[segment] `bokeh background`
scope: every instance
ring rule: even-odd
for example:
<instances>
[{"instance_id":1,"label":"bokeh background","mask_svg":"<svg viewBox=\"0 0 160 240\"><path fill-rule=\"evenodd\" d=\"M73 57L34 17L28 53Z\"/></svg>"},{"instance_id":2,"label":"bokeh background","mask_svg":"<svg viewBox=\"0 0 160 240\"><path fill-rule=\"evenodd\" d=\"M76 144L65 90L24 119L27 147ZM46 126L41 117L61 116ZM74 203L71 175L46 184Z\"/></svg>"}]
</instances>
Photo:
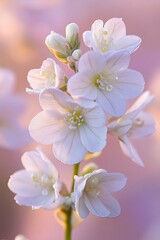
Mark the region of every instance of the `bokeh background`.
<instances>
[{"instance_id":1,"label":"bokeh background","mask_svg":"<svg viewBox=\"0 0 160 240\"><path fill-rule=\"evenodd\" d=\"M27 127L31 119L38 113L40 109L37 96L27 95L24 88L29 87L26 78L27 74L30 69L39 68L43 60L52 56L44 44L45 37L53 30L64 35L65 26L69 23L74 22L79 25L81 35L85 30L89 30L94 20L99 19L106 21L110 18L115 17L122 17L127 27L127 34L134 34L142 37L142 44L138 51L132 55L131 67L142 73L145 78L146 84L146 90L151 90L156 96L156 98L147 110L155 116L157 123L157 132L151 137L134 142L140 154L144 161L145 167L141 168L133 163L128 158L123 155L117 142L114 138L109 138L107 147L95 162L101 167L113 172L115 171L124 173L128 178L128 183L125 189L115 194L121 205L122 211L119 217L112 219L102 219L90 216L73 231L73 239L78 240L82 239L86 240L90 239L95 240L160 240L160 130L159 126L160 116L160 11L160 0L154 0L87 0L0 0L0 67L8 68L15 72L17 80L15 92L24 98L26 102L26 107L23 116L21 120L23 125ZM38 144L31 140L30 144L16 151L8 150L0 148L0 239L13 240L16 235L20 233L25 235L31 240L63 240L64 235L62 227L56 222L52 211L38 210L31 210L30 208L17 206L13 199L14 195L8 190L7 183L10 175L14 172L22 168L20 158L23 153L34 149ZM71 179L71 167L59 163L53 156L51 152L51 147L44 147L44 149L52 160L59 171L61 177L69 187Z\"/></svg>"}]
</instances>

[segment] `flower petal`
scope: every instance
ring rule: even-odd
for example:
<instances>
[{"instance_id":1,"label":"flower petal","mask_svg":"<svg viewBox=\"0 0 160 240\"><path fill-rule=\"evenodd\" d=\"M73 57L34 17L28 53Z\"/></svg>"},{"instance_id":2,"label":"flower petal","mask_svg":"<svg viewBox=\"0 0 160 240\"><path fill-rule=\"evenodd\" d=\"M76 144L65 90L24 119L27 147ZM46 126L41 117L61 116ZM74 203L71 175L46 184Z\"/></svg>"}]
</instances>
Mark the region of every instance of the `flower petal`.
<instances>
[{"instance_id":1,"label":"flower petal","mask_svg":"<svg viewBox=\"0 0 160 240\"><path fill-rule=\"evenodd\" d=\"M135 119L136 122L136 118L140 124L136 126L138 127L133 127L133 129L131 129L131 137L134 138L141 138L147 136L148 136L154 133L156 129L156 124L154 118L150 114L145 112L141 112L140 115L139 113Z\"/></svg>"},{"instance_id":2,"label":"flower petal","mask_svg":"<svg viewBox=\"0 0 160 240\"><path fill-rule=\"evenodd\" d=\"M85 218L89 215L89 211L87 207L86 206L84 198L84 196L82 196L79 200L79 201L75 203L75 208L78 214L81 218Z\"/></svg>"},{"instance_id":3,"label":"flower petal","mask_svg":"<svg viewBox=\"0 0 160 240\"><path fill-rule=\"evenodd\" d=\"M88 69L87 70L83 70L83 71L76 74L71 77L68 82L67 89L69 93L73 96L79 97L83 97L83 96L88 98L89 99L95 100L97 96L97 89L93 81L94 77L94 74L92 70Z\"/></svg>"},{"instance_id":4,"label":"flower petal","mask_svg":"<svg viewBox=\"0 0 160 240\"><path fill-rule=\"evenodd\" d=\"M109 113L113 116L117 117L122 116L125 112L126 108L126 104L124 98L116 91L112 90L111 92L98 91L97 100L97 101L100 105L104 111Z\"/></svg>"},{"instance_id":5,"label":"flower petal","mask_svg":"<svg viewBox=\"0 0 160 240\"><path fill-rule=\"evenodd\" d=\"M101 172L96 175L98 178L100 183L99 184L100 187L99 188L100 192L102 193L106 191L111 192L119 191L120 190L126 185L126 181L127 179L123 174L119 173L109 173L105 171L104 171L102 172Z\"/></svg>"},{"instance_id":6,"label":"flower petal","mask_svg":"<svg viewBox=\"0 0 160 240\"><path fill-rule=\"evenodd\" d=\"M130 55L128 51L122 50L121 51L117 51L111 52L104 54L106 61L106 68L108 72L115 73L118 71L127 69L130 62Z\"/></svg>"},{"instance_id":7,"label":"flower petal","mask_svg":"<svg viewBox=\"0 0 160 240\"><path fill-rule=\"evenodd\" d=\"M39 69L33 69L28 72L27 80L32 88L35 89L43 89L45 88L45 84L44 80L45 80L43 76L40 75L40 71L42 70Z\"/></svg>"},{"instance_id":8,"label":"flower petal","mask_svg":"<svg viewBox=\"0 0 160 240\"><path fill-rule=\"evenodd\" d=\"M106 64L105 57L100 53L94 51L90 51L86 53L80 58L80 59L79 63L78 68L80 72L84 70L85 69L92 69L93 73L97 74L103 72L104 69Z\"/></svg>"},{"instance_id":9,"label":"flower petal","mask_svg":"<svg viewBox=\"0 0 160 240\"><path fill-rule=\"evenodd\" d=\"M87 193L89 194L84 194L84 200L87 207L90 212L94 215L100 217L108 217L111 213L110 211L97 196L92 196L94 195Z\"/></svg>"},{"instance_id":10,"label":"flower petal","mask_svg":"<svg viewBox=\"0 0 160 240\"><path fill-rule=\"evenodd\" d=\"M127 156L134 162L142 167L144 166L144 164L142 160L138 154L136 150L129 140L128 137L124 136L123 136L119 142L122 150L126 156Z\"/></svg>"},{"instance_id":11,"label":"flower petal","mask_svg":"<svg viewBox=\"0 0 160 240\"><path fill-rule=\"evenodd\" d=\"M87 151L86 147L82 144L78 131L74 130L70 130L66 136L63 140L63 143L62 141L54 143L53 148L53 152L56 158L64 163L71 164L75 164L79 162L83 159L87 152Z\"/></svg>"},{"instance_id":12,"label":"flower petal","mask_svg":"<svg viewBox=\"0 0 160 240\"><path fill-rule=\"evenodd\" d=\"M54 200L54 195L53 193L51 194L46 196L42 195L38 195L35 197L25 197L17 195L15 197L16 203L20 205L28 206L32 206L32 207L37 209L38 208L44 207L44 208L46 207L47 208L51 205Z\"/></svg>"},{"instance_id":13,"label":"flower petal","mask_svg":"<svg viewBox=\"0 0 160 240\"><path fill-rule=\"evenodd\" d=\"M90 48L92 47L92 39L91 41L92 38L91 31L85 31L83 34L83 40L86 46Z\"/></svg>"},{"instance_id":14,"label":"flower petal","mask_svg":"<svg viewBox=\"0 0 160 240\"><path fill-rule=\"evenodd\" d=\"M41 191L41 190L40 186L35 186L32 181L30 172L28 172L25 170L21 170L19 171L18 171L11 176L8 183L9 189L13 192L24 197L34 197L38 195Z\"/></svg>"},{"instance_id":15,"label":"flower petal","mask_svg":"<svg viewBox=\"0 0 160 240\"><path fill-rule=\"evenodd\" d=\"M115 43L115 49L120 50L121 48L121 50L125 49L123 50L127 50L131 53L132 53L138 49L141 43L141 38L137 36L132 35L128 35L118 39L117 40Z\"/></svg>"},{"instance_id":16,"label":"flower petal","mask_svg":"<svg viewBox=\"0 0 160 240\"><path fill-rule=\"evenodd\" d=\"M85 115L85 120L89 126L96 127L102 127L106 125L106 120L107 122L106 115L103 111L99 106L97 106L91 109L83 109L84 117Z\"/></svg>"},{"instance_id":17,"label":"flower petal","mask_svg":"<svg viewBox=\"0 0 160 240\"><path fill-rule=\"evenodd\" d=\"M41 150L37 149L37 151L33 151L27 152L24 153L21 159L23 165L27 171L43 173L46 173L48 175L53 175L56 180L58 177L58 173L56 169L52 163L47 157Z\"/></svg>"},{"instance_id":18,"label":"flower petal","mask_svg":"<svg viewBox=\"0 0 160 240\"><path fill-rule=\"evenodd\" d=\"M138 96L143 92L144 86L144 79L142 75L138 72L130 69L128 69L124 71L120 71L117 75L118 80L114 82L114 87L126 98L134 98Z\"/></svg>"},{"instance_id":19,"label":"flower petal","mask_svg":"<svg viewBox=\"0 0 160 240\"><path fill-rule=\"evenodd\" d=\"M103 127L95 128L97 127L91 127L88 125L82 125L80 129L80 137L83 144L89 152L95 152L100 151L105 147L106 143L106 138L107 130L105 126Z\"/></svg>"},{"instance_id":20,"label":"flower petal","mask_svg":"<svg viewBox=\"0 0 160 240\"><path fill-rule=\"evenodd\" d=\"M65 93L58 89L54 88L49 88L51 89L44 90L40 95L39 99L41 107L45 110L56 110L63 114L67 112L67 109L70 109L70 105L72 104L68 104L68 101L71 101L71 99L68 94Z\"/></svg>"},{"instance_id":21,"label":"flower petal","mask_svg":"<svg viewBox=\"0 0 160 240\"><path fill-rule=\"evenodd\" d=\"M51 111L42 111L33 118L30 123L29 127L29 131L32 138L38 142L42 143L43 144L50 144L57 141L61 141L64 139L68 132L68 129L63 120L63 116L58 113L59 112Z\"/></svg>"},{"instance_id":22,"label":"flower petal","mask_svg":"<svg viewBox=\"0 0 160 240\"><path fill-rule=\"evenodd\" d=\"M121 38L126 35L126 30L125 25L122 19L120 18L112 18L110 19L105 23L104 28L107 32L109 36L110 37L114 39L115 40L119 39L120 38Z\"/></svg>"}]
</instances>

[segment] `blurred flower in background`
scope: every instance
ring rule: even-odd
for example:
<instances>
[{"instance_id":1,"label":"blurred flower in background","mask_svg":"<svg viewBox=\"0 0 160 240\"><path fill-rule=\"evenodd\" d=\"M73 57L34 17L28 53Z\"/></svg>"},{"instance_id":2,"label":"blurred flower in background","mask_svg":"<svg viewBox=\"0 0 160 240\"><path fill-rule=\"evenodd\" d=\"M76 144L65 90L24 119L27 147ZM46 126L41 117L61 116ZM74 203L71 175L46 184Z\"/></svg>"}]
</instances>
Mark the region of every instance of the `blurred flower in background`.
<instances>
[{"instance_id":1,"label":"blurred flower in background","mask_svg":"<svg viewBox=\"0 0 160 240\"><path fill-rule=\"evenodd\" d=\"M13 72L7 69L0 69L0 146L6 148L13 149L17 149L22 147L29 143L30 139L27 129L23 128L20 124L20 117L24 111L25 107L25 103L23 98L13 93L13 89L15 82L15 77Z\"/></svg>"}]
</instances>

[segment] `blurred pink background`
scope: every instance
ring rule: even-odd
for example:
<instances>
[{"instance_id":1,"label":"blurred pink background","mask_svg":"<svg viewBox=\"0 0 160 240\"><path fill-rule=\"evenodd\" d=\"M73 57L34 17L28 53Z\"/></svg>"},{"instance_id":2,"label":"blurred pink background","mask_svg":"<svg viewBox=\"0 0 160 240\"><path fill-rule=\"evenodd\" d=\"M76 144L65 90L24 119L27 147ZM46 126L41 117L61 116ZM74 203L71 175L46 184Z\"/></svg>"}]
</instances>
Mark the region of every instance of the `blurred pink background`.
<instances>
[{"instance_id":1,"label":"blurred pink background","mask_svg":"<svg viewBox=\"0 0 160 240\"><path fill-rule=\"evenodd\" d=\"M134 34L142 37L142 44L138 51L132 55L131 68L141 72L145 78L146 84L146 90L150 89L157 97L148 110L156 117L157 125L157 132L151 137L135 142L136 147L144 161L145 167L141 168L133 163L128 158L123 155L117 142L113 137L108 138L108 145L99 159L97 159L97 163L100 167L112 172L116 171L124 173L128 178L128 184L124 189L115 195L120 203L122 210L121 215L114 219L102 219L90 216L76 228L73 231L73 239L112 240L160 240L160 129L159 125L160 117L160 24L160 0L114 0L110 1L98 0L33 0L0 0L0 67L8 68L14 71L17 77L17 81L16 92L25 97L28 106L21 122L27 127L31 119L38 113L40 109L37 96L27 95L24 88L29 87L26 79L28 71L31 69L40 67L43 60L52 56L44 43L45 37L49 34L51 30L64 34L65 28L68 23L74 22L79 25L81 35L85 30L89 30L94 20L99 19L106 21L110 18L115 17L122 17L126 25L128 34ZM54 239L63 240L64 235L62 227L55 221L53 211L37 210L32 210L26 207L21 207L16 204L13 199L14 196L7 187L7 183L10 175L14 172L22 168L20 159L24 151L29 151L34 149L38 144L32 140L32 143L19 151L13 151L0 148L0 239L13 240L16 235L20 233L25 235L31 240L49 240ZM44 148L58 169L61 177L69 186L71 179L71 167L59 163L53 156L51 152L51 146Z\"/></svg>"}]
</instances>

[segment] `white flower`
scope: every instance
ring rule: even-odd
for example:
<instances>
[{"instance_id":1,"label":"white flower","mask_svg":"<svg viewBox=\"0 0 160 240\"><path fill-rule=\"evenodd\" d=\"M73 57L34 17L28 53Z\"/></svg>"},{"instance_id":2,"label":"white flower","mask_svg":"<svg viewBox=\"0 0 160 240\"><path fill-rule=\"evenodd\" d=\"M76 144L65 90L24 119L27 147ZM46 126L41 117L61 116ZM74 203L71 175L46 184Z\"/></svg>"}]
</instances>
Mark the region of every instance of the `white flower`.
<instances>
[{"instance_id":1,"label":"white flower","mask_svg":"<svg viewBox=\"0 0 160 240\"><path fill-rule=\"evenodd\" d=\"M8 184L10 190L16 194L15 199L16 203L20 205L28 206L32 206L32 208L49 208L54 207L54 204L57 205L56 200L58 201L59 194L60 188L60 184L58 180L58 173L56 169L52 163L40 149L35 150L37 151L26 152L22 157L22 163L25 169L15 172L10 178Z\"/></svg>"},{"instance_id":2,"label":"white flower","mask_svg":"<svg viewBox=\"0 0 160 240\"><path fill-rule=\"evenodd\" d=\"M66 77L59 65L52 59L50 58L46 59L48 60L44 60L40 69L33 69L29 71L27 78L28 81L33 90L31 90L27 89L28 92L35 93L39 93L43 90L52 87L57 87L59 88L64 86Z\"/></svg>"},{"instance_id":3,"label":"white flower","mask_svg":"<svg viewBox=\"0 0 160 240\"><path fill-rule=\"evenodd\" d=\"M29 135L27 130L20 125L19 120L20 117L24 111L25 107L25 103L23 98L17 95L13 94L13 90L15 83L15 76L13 72L7 69L0 69L0 146L4 148L11 149L16 149L20 148L29 143L30 139Z\"/></svg>"},{"instance_id":4,"label":"white flower","mask_svg":"<svg viewBox=\"0 0 160 240\"><path fill-rule=\"evenodd\" d=\"M40 112L38 115L33 118L30 124L29 129L32 138L39 142L43 144L53 144L53 151L56 158L64 163L73 164L77 163L81 161L88 151L93 152L101 151L104 147L106 143L106 118L105 114L97 104L92 102L91 104L86 101L86 107L83 107L84 102L82 101L78 103L74 102L70 96L63 92L58 89L49 89L44 91L40 95L40 104L44 111Z\"/></svg>"},{"instance_id":5,"label":"white flower","mask_svg":"<svg viewBox=\"0 0 160 240\"><path fill-rule=\"evenodd\" d=\"M106 171L102 169L98 169L82 177L75 176L75 182L74 191L73 195L75 199L75 209L80 217L84 218L88 216L89 212L96 216L101 217L114 217L119 215L120 213L120 208L119 204L116 199L113 198L110 193L113 192L117 191L121 189L125 186L126 182L126 178L123 174L117 173L109 173Z\"/></svg>"},{"instance_id":6,"label":"white flower","mask_svg":"<svg viewBox=\"0 0 160 240\"><path fill-rule=\"evenodd\" d=\"M144 92L139 98L128 110L125 114L125 115L118 119L117 119L109 124L108 125L108 132L111 134L118 136L121 148L126 155L132 159L132 161L133 161L141 166L144 166L142 159L141 159L136 150L130 141L129 138L141 138L147 136L151 134L155 131L155 121L154 119L149 113L143 112L143 109L153 100L153 96L148 92Z\"/></svg>"},{"instance_id":7,"label":"white flower","mask_svg":"<svg viewBox=\"0 0 160 240\"><path fill-rule=\"evenodd\" d=\"M128 68L130 60L130 55L128 51L121 51L109 53L103 55L97 52L91 51L83 55L80 59L78 68L79 72L74 75L69 79L68 84L68 91L72 96L77 97L83 97L87 98L91 100L95 100L98 102L105 112L107 112L116 117L123 115L125 111L126 107L125 103L125 99L133 98L139 96L143 90L144 86L144 80L142 75L138 72Z\"/></svg>"},{"instance_id":8,"label":"white flower","mask_svg":"<svg viewBox=\"0 0 160 240\"><path fill-rule=\"evenodd\" d=\"M85 44L89 47L96 51L103 53L107 52L111 50L127 50L131 53L135 51L139 46L141 42L141 40L138 36L132 35L126 35L126 28L124 23L122 19L120 18L112 18L109 20L104 24L102 20L97 20L92 24L91 31L88 31L84 32L83 37Z\"/></svg>"}]
</instances>

